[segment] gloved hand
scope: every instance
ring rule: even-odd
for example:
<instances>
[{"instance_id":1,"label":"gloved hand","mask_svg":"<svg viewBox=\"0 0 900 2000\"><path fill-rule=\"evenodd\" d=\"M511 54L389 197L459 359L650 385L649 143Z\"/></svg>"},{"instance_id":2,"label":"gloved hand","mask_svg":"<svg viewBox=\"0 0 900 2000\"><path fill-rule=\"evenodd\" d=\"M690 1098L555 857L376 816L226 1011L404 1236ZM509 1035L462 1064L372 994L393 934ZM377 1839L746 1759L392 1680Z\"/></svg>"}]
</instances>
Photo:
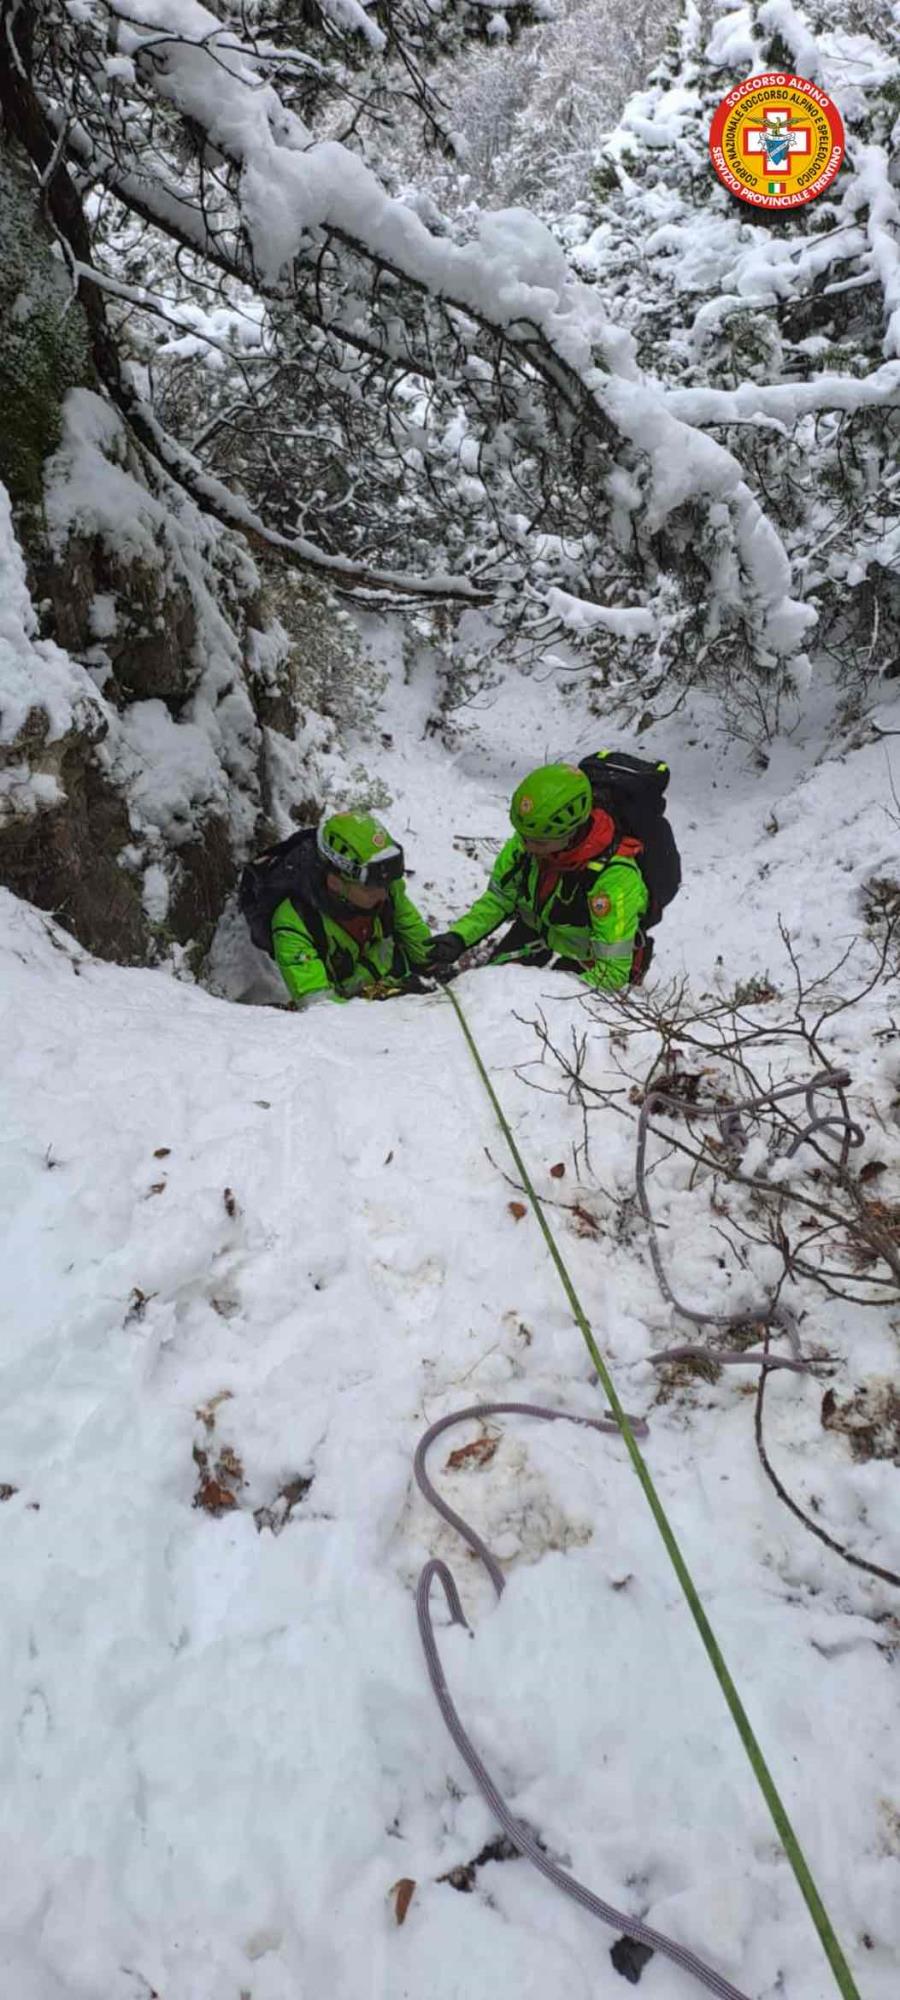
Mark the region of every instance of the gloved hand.
<instances>
[{"instance_id":1,"label":"gloved hand","mask_svg":"<svg viewBox=\"0 0 900 2000\"><path fill-rule=\"evenodd\" d=\"M467 948L465 941L458 932L451 930L444 933L437 934L432 938L428 947L425 962L426 969L436 973L454 964Z\"/></svg>"},{"instance_id":2,"label":"gloved hand","mask_svg":"<svg viewBox=\"0 0 900 2000\"><path fill-rule=\"evenodd\" d=\"M405 994L424 995L433 994L436 990L434 980L417 972L411 972L403 978L400 989ZM427 968L423 967L423 971L427 972Z\"/></svg>"}]
</instances>

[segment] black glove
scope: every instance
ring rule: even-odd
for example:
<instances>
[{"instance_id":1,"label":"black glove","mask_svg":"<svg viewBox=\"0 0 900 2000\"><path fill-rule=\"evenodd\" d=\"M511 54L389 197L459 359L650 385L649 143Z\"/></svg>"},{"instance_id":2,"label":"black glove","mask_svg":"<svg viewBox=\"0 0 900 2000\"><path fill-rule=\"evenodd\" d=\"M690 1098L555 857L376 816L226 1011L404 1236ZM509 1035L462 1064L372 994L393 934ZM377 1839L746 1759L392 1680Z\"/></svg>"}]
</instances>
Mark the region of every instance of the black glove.
<instances>
[{"instance_id":1,"label":"black glove","mask_svg":"<svg viewBox=\"0 0 900 2000\"><path fill-rule=\"evenodd\" d=\"M434 993L436 989L433 980L416 972L411 972L404 977L401 983L400 989L403 994L425 995ZM423 967L423 971L427 972L427 967Z\"/></svg>"},{"instance_id":2,"label":"black glove","mask_svg":"<svg viewBox=\"0 0 900 2000\"><path fill-rule=\"evenodd\" d=\"M431 939L424 962L428 971L436 972L454 964L467 948L465 941L458 932L451 930L436 935Z\"/></svg>"}]
</instances>

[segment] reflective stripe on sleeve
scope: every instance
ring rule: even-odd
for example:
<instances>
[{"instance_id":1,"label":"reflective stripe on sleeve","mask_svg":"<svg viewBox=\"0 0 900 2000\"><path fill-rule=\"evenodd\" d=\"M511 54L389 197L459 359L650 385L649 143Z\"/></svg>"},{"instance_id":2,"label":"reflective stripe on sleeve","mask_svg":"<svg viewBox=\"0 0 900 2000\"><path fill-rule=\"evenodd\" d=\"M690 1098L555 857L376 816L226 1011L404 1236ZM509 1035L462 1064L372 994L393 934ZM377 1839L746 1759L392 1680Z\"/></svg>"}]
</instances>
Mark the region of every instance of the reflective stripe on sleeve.
<instances>
[{"instance_id":1,"label":"reflective stripe on sleeve","mask_svg":"<svg viewBox=\"0 0 900 2000\"><path fill-rule=\"evenodd\" d=\"M632 958L638 940L634 938L628 941L607 942L593 938L590 943L589 956L595 960L611 960Z\"/></svg>"}]
</instances>

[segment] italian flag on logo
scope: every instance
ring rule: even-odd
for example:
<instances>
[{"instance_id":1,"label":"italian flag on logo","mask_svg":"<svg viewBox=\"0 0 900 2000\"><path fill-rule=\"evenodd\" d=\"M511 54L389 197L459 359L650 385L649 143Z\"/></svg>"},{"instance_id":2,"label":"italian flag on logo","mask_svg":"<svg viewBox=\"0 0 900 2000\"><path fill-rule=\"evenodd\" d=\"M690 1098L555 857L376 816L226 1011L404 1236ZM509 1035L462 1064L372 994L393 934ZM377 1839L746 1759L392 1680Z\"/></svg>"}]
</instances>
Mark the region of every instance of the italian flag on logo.
<instances>
[{"instance_id":1,"label":"italian flag on logo","mask_svg":"<svg viewBox=\"0 0 900 2000\"><path fill-rule=\"evenodd\" d=\"M769 180L767 192L771 195L774 195L778 194L780 190L778 182Z\"/></svg>"}]
</instances>

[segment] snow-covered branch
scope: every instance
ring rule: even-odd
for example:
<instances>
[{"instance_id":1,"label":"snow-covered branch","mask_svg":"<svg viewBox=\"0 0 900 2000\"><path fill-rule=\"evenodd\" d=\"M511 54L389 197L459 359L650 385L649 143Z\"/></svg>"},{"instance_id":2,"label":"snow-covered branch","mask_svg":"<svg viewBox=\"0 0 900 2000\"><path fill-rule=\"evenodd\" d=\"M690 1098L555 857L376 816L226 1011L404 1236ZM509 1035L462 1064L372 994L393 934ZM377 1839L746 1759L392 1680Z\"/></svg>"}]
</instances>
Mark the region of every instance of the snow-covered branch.
<instances>
[{"instance_id":1,"label":"snow-covered branch","mask_svg":"<svg viewBox=\"0 0 900 2000\"><path fill-rule=\"evenodd\" d=\"M742 382L736 390L712 388L667 389L664 393L665 408L683 421L702 428L751 421L776 422L786 430L810 414L830 411L847 413L882 407L900 407L900 362L889 362L865 377L824 373L804 382L772 383Z\"/></svg>"},{"instance_id":2,"label":"snow-covered branch","mask_svg":"<svg viewBox=\"0 0 900 2000\"><path fill-rule=\"evenodd\" d=\"M461 244L431 230L407 203L390 194L362 157L333 139L318 139L267 76L266 55L239 43L195 0L109 0L108 13L118 52L157 100L202 134L220 168L210 191L185 198L134 161L124 163L102 127L95 136L83 111L71 143L127 206L275 304L287 301L325 334L332 366L343 343L378 370L388 433L401 461L406 489L419 473L429 505L447 513L458 503L459 478L448 479L445 414L455 396L476 453L468 484L488 508L507 557L507 579L521 555L521 528L509 534L510 489L518 489L542 526L579 540L610 511L603 485L618 457L633 468L644 535L657 535L672 514L689 506L715 510L715 570L722 578L721 539L730 518L734 556L718 616L744 617L760 644L776 654L795 650L811 616L791 603L789 563L731 454L684 423L640 377L629 348L609 325L595 289L577 278L546 228L523 210L481 217L471 240ZM499 418L506 427L500 459L491 449ZM571 471L557 455L560 441L572 460ZM594 438L588 471L584 443Z\"/></svg>"},{"instance_id":3,"label":"snow-covered branch","mask_svg":"<svg viewBox=\"0 0 900 2000\"><path fill-rule=\"evenodd\" d=\"M572 229L573 260L543 221L525 209L471 210L455 228L424 193L394 181L372 141L383 115L437 117L424 0L289 10L263 22L189 0L103 0L78 15L42 0L29 68L48 136L36 165L65 242L54 185L63 178L98 211L90 249L69 241L73 269L148 374L137 383L115 360L103 377L141 441L198 500L295 560L343 578L348 589L486 601L514 646L534 624L535 601L581 655L639 670L670 638L679 669L713 674L724 661L765 678L798 659L816 621L816 595L798 601L794 564L810 585L800 539L795 438L821 418L850 426L891 415L897 404L895 210L881 129L852 135L853 180L815 227L777 233L738 214L710 180L706 147L709 107L742 34L742 61L767 61L765 35L802 39L808 29L794 7L715 16L689 5L676 46L608 144L603 218L593 238ZM890 357L864 369L816 356L828 318L871 309L873 295L885 300ZM171 312L200 299L209 326L249 309L259 334L251 375L233 335L163 343L155 322L163 289ZM431 22L445 50L485 30L484 10L446 0ZM559 592L609 617L561 621ZM737 347L752 320L755 350L744 365ZM635 238L644 246L635 285ZM511 32L525 15L506 9Z\"/></svg>"}]
</instances>

